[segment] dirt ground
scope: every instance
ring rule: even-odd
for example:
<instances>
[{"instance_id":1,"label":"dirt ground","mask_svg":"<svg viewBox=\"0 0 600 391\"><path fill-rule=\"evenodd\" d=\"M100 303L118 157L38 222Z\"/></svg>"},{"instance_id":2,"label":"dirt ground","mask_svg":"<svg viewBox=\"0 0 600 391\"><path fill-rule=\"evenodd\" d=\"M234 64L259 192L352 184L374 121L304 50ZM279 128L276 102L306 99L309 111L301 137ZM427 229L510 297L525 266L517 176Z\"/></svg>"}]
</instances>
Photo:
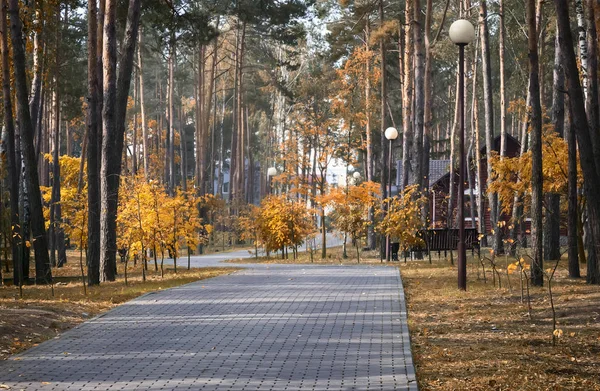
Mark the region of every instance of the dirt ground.
<instances>
[{"instance_id":1,"label":"dirt ground","mask_svg":"<svg viewBox=\"0 0 600 391\"><path fill-rule=\"evenodd\" d=\"M16 286L8 285L0 286L0 360L29 348L56 336L80 323L147 292L165 289L199 280L233 272L239 269L233 268L207 268L186 270L184 266L179 268L176 275L171 268L166 271L164 277L153 270L153 265L149 265L146 282L142 282L140 263L128 266L128 285L125 287L123 275L124 267L119 263L119 275L116 282L104 283L95 287L87 287L87 291L84 295L80 274L78 254L69 252L68 262L66 266L60 269L52 269L57 281L54 286L54 297L50 286L24 286L22 299ZM4 278L11 277L11 273L3 274Z\"/></svg>"},{"instance_id":2,"label":"dirt ground","mask_svg":"<svg viewBox=\"0 0 600 391\"><path fill-rule=\"evenodd\" d=\"M600 286L588 286L584 280L572 280L567 277L566 264L560 264L552 285L559 335L556 347L552 343L552 314L547 287L531 289L532 320L528 317L527 305L521 302L519 274L510 274L511 290L508 286L506 269L500 271L503 288L493 287L489 271L486 283L479 279L474 265L469 265L467 293L457 290L457 269L442 260L430 265L428 261L410 262L400 265L407 301L409 325L420 390L600 390ZM585 264L581 271L585 274Z\"/></svg>"}]
</instances>

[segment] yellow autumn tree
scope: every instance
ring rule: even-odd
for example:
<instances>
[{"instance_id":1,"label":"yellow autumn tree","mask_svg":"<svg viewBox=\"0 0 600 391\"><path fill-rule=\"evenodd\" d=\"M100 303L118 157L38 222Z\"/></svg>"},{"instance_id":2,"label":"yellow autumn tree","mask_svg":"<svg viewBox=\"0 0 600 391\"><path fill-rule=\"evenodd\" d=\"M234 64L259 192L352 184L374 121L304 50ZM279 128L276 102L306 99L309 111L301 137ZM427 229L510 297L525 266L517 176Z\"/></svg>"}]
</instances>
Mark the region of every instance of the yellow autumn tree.
<instances>
[{"instance_id":1,"label":"yellow autumn tree","mask_svg":"<svg viewBox=\"0 0 600 391\"><path fill-rule=\"evenodd\" d=\"M257 217L257 223L260 240L267 252L288 248L293 250L294 258L297 258L297 249L305 240L308 235L312 230L312 221L310 212L304 203L295 200L291 200L285 195L271 196L264 199L260 207L260 212Z\"/></svg>"},{"instance_id":2,"label":"yellow autumn tree","mask_svg":"<svg viewBox=\"0 0 600 391\"><path fill-rule=\"evenodd\" d=\"M153 201L150 184L146 182L142 174L132 177L124 177L121 185L123 190L122 195L119 200L119 206L117 218L117 240L118 250L121 256L125 261L125 271L127 272L127 262L130 256L138 257L141 259L142 271L142 280L146 281L147 259L147 249L149 248L151 228L154 222L154 217L152 213ZM127 276L125 280L127 284Z\"/></svg>"},{"instance_id":3,"label":"yellow autumn tree","mask_svg":"<svg viewBox=\"0 0 600 391\"><path fill-rule=\"evenodd\" d=\"M368 210L375 205L379 191L379 184L372 182L364 182L357 186L350 186L344 189L338 188L332 189L328 195L322 196L320 202L332 209L329 215L335 228L346 235L350 236L356 249L358 263L360 260L360 252L361 240L366 234L369 225Z\"/></svg>"},{"instance_id":4,"label":"yellow autumn tree","mask_svg":"<svg viewBox=\"0 0 600 391\"><path fill-rule=\"evenodd\" d=\"M423 240L418 237L418 233L424 226L422 215L423 207L427 200L418 190L417 186L408 186L399 196L386 199L384 202L387 206L387 211L380 209L379 214L383 216L376 229L383 235L389 235L392 241L396 241L400 243L400 249L405 251L413 247L423 245Z\"/></svg>"},{"instance_id":5,"label":"yellow autumn tree","mask_svg":"<svg viewBox=\"0 0 600 391\"><path fill-rule=\"evenodd\" d=\"M495 153L490 162L492 169L492 179L489 191L497 193L501 201L504 213L511 214L515 198L521 199L526 213L531 203L531 152L529 151L521 156L512 158L501 158ZM566 197L568 184L568 179L566 163L568 159L567 142L549 128L545 127L542 142L542 151L543 161L542 165L543 179L543 193L550 193L559 194ZM580 169L578 169L579 176L578 180L580 187L583 180Z\"/></svg>"},{"instance_id":6,"label":"yellow autumn tree","mask_svg":"<svg viewBox=\"0 0 600 391\"><path fill-rule=\"evenodd\" d=\"M81 249L87 248L87 176L84 164L83 188L78 192L78 186L80 166L80 158L64 155L59 158L59 162L61 175L61 205L63 218L62 227L65 234L69 241ZM52 193L52 188L41 186L42 197L44 202L44 215L47 227L48 228L50 221L50 208ZM47 153L44 157L50 162L52 162L52 155Z\"/></svg>"},{"instance_id":7,"label":"yellow autumn tree","mask_svg":"<svg viewBox=\"0 0 600 391\"><path fill-rule=\"evenodd\" d=\"M178 193L176 197L183 197L181 206L182 220L181 240L187 249L188 263L188 271L190 268L190 256L193 249L198 246L208 244L213 229L211 224L205 224L199 214L199 211L202 205L206 205L206 196L202 197L197 196L195 190L191 186L189 191Z\"/></svg>"}]
</instances>

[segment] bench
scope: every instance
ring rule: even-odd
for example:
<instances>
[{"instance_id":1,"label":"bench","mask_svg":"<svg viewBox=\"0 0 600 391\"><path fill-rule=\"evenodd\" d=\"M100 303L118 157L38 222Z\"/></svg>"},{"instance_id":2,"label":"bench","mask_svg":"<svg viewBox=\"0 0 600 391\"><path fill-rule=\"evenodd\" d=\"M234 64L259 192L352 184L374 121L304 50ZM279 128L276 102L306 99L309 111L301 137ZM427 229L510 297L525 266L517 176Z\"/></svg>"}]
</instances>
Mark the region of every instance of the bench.
<instances>
[{"instance_id":1,"label":"bench","mask_svg":"<svg viewBox=\"0 0 600 391\"><path fill-rule=\"evenodd\" d=\"M432 229L422 230L418 232L417 236L423 240L425 246L419 247L412 247L408 250L411 252L424 251L428 253L432 251L437 251L439 255L443 250L446 256L448 249L449 251L458 250L459 230L455 228L443 228L439 229ZM465 250L472 250L473 254L476 249L479 250L479 235L476 228L465 228ZM398 243L392 243L392 260L398 260L398 256L400 244Z\"/></svg>"}]
</instances>

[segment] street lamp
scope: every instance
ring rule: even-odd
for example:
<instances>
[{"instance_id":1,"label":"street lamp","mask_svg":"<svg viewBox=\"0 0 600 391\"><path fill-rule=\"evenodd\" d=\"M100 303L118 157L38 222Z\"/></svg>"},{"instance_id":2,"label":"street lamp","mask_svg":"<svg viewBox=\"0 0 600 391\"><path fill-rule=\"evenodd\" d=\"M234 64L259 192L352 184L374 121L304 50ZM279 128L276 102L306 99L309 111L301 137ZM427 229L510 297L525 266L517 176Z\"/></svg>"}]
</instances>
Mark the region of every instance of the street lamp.
<instances>
[{"instance_id":1,"label":"street lamp","mask_svg":"<svg viewBox=\"0 0 600 391\"><path fill-rule=\"evenodd\" d=\"M272 177L276 175L277 175L277 169L274 167L269 167L267 171L268 189L268 194L271 194L272 192Z\"/></svg>"},{"instance_id":2,"label":"street lamp","mask_svg":"<svg viewBox=\"0 0 600 391\"><path fill-rule=\"evenodd\" d=\"M389 141L388 166L388 197L391 198L392 194L392 181L391 177L392 167L392 144L394 140L398 137L398 132L396 128L392 127L388 127L385 131L385 136ZM388 263L391 259L391 246L389 233L386 237L386 260ZM389 210L389 200L388 202L388 212Z\"/></svg>"},{"instance_id":3,"label":"street lamp","mask_svg":"<svg viewBox=\"0 0 600 391\"><path fill-rule=\"evenodd\" d=\"M465 237L464 214L464 190L465 168L464 129L465 128L464 119L464 52L465 46L474 40L475 36L475 31L473 25L467 20L461 19L456 21L450 26L449 35L452 42L459 46L459 94L458 98L459 104L460 131L459 148L459 183L458 192L459 196L458 201L459 237L458 248L458 288L465 291L467 287L466 276L466 260Z\"/></svg>"}]
</instances>

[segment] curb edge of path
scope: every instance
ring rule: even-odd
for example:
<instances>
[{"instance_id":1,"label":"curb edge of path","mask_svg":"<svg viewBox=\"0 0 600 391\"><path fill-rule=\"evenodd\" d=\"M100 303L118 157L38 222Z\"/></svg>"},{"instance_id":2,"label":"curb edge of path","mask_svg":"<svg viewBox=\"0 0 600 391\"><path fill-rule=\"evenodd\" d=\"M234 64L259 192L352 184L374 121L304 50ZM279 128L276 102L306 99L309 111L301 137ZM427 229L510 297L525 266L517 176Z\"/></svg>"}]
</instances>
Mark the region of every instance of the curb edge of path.
<instances>
[{"instance_id":1,"label":"curb edge of path","mask_svg":"<svg viewBox=\"0 0 600 391\"><path fill-rule=\"evenodd\" d=\"M416 373L415 361L413 356L412 345L408 323L408 315L406 303L406 297L400 270L397 266L397 276L399 283L400 291L398 293L400 300L400 323L406 325L406 330L402 330L402 339L408 343L403 346L404 355L407 360L405 363L408 381L408 391L418 391L418 383Z\"/></svg>"}]
</instances>

